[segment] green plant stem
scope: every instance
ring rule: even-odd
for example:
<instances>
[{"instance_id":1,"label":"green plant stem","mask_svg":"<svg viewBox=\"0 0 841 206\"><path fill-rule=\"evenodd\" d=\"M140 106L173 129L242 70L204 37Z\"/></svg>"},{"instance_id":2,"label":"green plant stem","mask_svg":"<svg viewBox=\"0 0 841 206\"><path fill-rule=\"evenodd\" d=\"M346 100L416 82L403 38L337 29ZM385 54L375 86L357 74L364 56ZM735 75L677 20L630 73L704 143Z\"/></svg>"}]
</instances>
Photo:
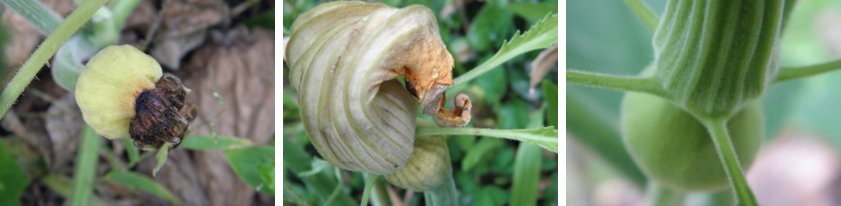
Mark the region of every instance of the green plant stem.
<instances>
[{"instance_id":1,"label":"green plant stem","mask_svg":"<svg viewBox=\"0 0 841 206\"><path fill-rule=\"evenodd\" d=\"M387 191L385 188L388 183L386 183L382 181L377 181L373 187L370 199L371 205L376 206L390 206L392 205L390 201L389 200L389 196Z\"/></svg>"},{"instance_id":2,"label":"green plant stem","mask_svg":"<svg viewBox=\"0 0 841 206\"><path fill-rule=\"evenodd\" d=\"M466 135L485 136L521 141L528 141L536 144L550 151L557 152L557 146L558 142L557 135L556 133L553 138L532 133L524 132L533 129L521 129L507 130L499 129L477 128L446 128L424 127L418 127L416 130L416 137L447 135L445 136L454 135Z\"/></svg>"},{"instance_id":3,"label":"green plant stem","mask_svg":"<svg viewBox=\"0 0 841 206\"><path fill-rule=\"evenodd\" d=\"M779 73L774 80L774 83L778 83L790 80L794 80L808 77L828 72L835 71L841 69L841 59L836 60L824 63L806 66L794 67L782 67Z\"/></svg>"},{"instance_id":4,"label":"green plant stem","mask_svg":"<svg viewBox=\"0 0 841 206\"><path fill-rule=\"evenodd\" d=\"M37 1L29 0L3 0L4 5L13 10L24 18L37 29L40 34L45 35L49 34L58 26L61 19L55 12L45 7Z\"/></svg>"},{"instance_id":5,"label":"green plant stem","mask_svg":"<svg viewBox=\"0 0 841 206\"><path fill-rule=\"evenodd\" d=\"M368 174L363 175L365 176L366 181L361 200L360 205L361 206L366 206L368 205L368 201L371 195L371 191L374 186L375 186L378 175Z\"/></svg>"},{"instance_id":6,"label":"green plant stem","mask_svg":"<svg viewBox=\"0 0 841 206\"><path fill-rule=\"evenodd\" d=\"M131 139L129 138L124 138L123 137L122 142L128 155L129 163L131 165L133 165L140 161L139 151L134 145Z\"/></svg>"},{"instance_id":7,"label":"green plant stem","mask_svg":"<svg viewBox=\"0 0 841 206\"><path fill-rule=\"evenodd\" d=\"M722 164L729 179L733 190L739 201L739 205L750 206L758 205L752 192L744 176L743 171L739 162L738 157L732 144L730 136L727 127L727 120L719 118L715 119L709 118L711 119L701 119L711 136L717 152Z\"/></svg>"},{"instance_id":8,"label":"green plant stem","mask_svg":"<svg viewBox=\"0 0 841 206\"><path fill-rule=\"evenodd\" d=\"M645 4L642 0L624 0L625 4L632 10L635 15L641 19L646 27L651 31L656 30L657 25L659 21L659 17L654 13L652 9Z\"/></svg>"},{"instance_id":9,"label":"green plant stem","mask_svg":"<svg viewBox=\"0 0 841 206\"><path fill-rule=\"evenodd\" d=\"M458 205L458 193L455 186L455 182L452 176L452 171L448 171L442 185L429 191L425 191L424 195L426 206L441 206Z\"/></svg>"},{"instance_id":10,"label":"green plant stem","mask_svg":"<svg viewBox=\"0 0 841 206\"><path fill-rule=\"evenodd\" d=\"M156 155L156 159L157 161L152 173L153 177L155 177L158 172L165 164L168 158L168 153L170 149L173 145L173 143L169 142L165 142L158 150Z\"/></svg>"},{"instance_id":11,"label":"green plant stem","mask_svg":"<svg viewBox=\"0 0 841 206\"><path fill-rule=\"evenodd\" d=\"M112 15L113 21L113 26L117 31L121 30L127 19L134 10L139 4L139 0L113 0L107 7L112 11L113 17Z\"/></svg>"},{"instance_id":12,"label":"green plant stem","mask_svg":"<svg viewBox=\"0 0 841 206\"><path fill-rule=\"evenodd\" d=\"M4 116L19 96L49 59L53 56L63 43L69 39L82 26L89 20L96 10L105 4L108 0L86 0L78 7L52 32L47 37L27 60L19 70L0 95L0 117Z\"/></svg>"},{"instance_id":13,"label":"green plant stem","mask_svg":"<svg viewBox=\"0 0 841 206\"><path fill-rule=\"evenodd\" d=\"M663 97L667 96L655 78L651 77L618 76L614 75L587 72L575 70L567 70L566 76L568 84L569 83L592 87L610 89L624 91L641 92Z\"/></svg>"},{"instance_id":14,"label":"green plant stem","mask_svg":"<svg viewBox=\"0 0 841 206\"><path fill-rule=\"evenodd\" d=\"M73 179L73 190L70 198L70 206L84 206L89 205L95 183L95 179L96 167L98 159L98 152L100 148L101 140L89 126L85 125L81 144L78 150L77 159L77 163Z\"/></svg>"}]
</instances>

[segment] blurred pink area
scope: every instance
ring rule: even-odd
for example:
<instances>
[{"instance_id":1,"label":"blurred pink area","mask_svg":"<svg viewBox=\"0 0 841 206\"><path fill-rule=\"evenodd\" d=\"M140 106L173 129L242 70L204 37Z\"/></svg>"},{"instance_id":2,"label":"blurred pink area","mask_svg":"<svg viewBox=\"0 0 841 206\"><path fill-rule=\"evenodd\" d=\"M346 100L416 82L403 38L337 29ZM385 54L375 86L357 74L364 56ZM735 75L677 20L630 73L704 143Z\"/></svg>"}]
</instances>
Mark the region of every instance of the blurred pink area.
<instances>
[{"instance_id":1,"label":"blurred pink area","mask_svg":"<svg viewBox=\"0 0 841 206\"><path fill-rule=\"evenodd\" d=\"M747 172L746 177L760 205L781 206L820 206L841 205L841 153L835 143L826 138L798 130L790 129L782 132L777 136L766 141L753 164ZM628 206L649 205L646 189L637 187L620 175L604 175L602 171L593 171L593 169L604 169L604 163L591 152L570 140L568 147L568 175L567 180L569 205ZM706 205L703 193L689 193L686 197L683 205Z\"/></svg>"},{"instance_id":2,"label":"blurred pink area","mask_svg":"<svg viewBox=\"0 0 841 206\"><path fill-rule=\"evenodd\" d=\"M839 160L839 153L833 144L824 138L797 131L785 131L780 135L764 145L757 158L747 175L748 181L754 191L756 197L761 205L812 205L816 206L841 204L839 200L841 193L839 189L841 164Z\"/></svg>"}]
</instances>

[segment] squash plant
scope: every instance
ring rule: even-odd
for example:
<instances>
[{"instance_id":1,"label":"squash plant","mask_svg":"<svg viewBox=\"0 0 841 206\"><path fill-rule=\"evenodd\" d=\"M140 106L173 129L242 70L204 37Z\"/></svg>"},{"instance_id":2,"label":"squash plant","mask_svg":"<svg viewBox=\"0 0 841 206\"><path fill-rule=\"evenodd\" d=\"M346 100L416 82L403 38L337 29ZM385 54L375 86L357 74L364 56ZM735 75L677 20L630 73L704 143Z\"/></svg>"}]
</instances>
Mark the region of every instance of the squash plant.
<instances>
[{"instance_id":1,"label":"squash plant","mask_svg":"<svg viewBox=\"0 0 841 206\"><path fill-rule=\"evenodd\" d=\"M366 206L370 198L377 205L386 204L378 176L395 187L423 193L423 202L429 205L537 204L543 151L557 152L557 130L543 120L556 115L544 112L557 106L544 104L535 111L525 111L511 116L526 116L514 119L507 114L497 114L499 118L487 118L489 111L511 106L498 104L506 93L504 63L528 52L550 47L557 42L557 15L552 11L544 12L527 24L527 30L496 37L490 42L486 25L501 26L492 20L501 13L511 19L512 13L505 9L506 1L484 3L479 14L483 19L474 19L473 25L483 25L467 34L472 49L481 49L489 55L479 61L473 69L465 70L455 58L452 38L456 38L452 23L436 15L444 1L424 2L422 6L411 2L394 2L376 3L349 1L323 3L289 13L296 14L286 27L288 35L284 58L289 86L285 93L284 113L287 130L298 131L284 138L285 162L284 190L289 202L297 204L353 204L354 200L346 195L343 184L354 184L344 176L346 170L355 175L364 174L365 181L360 204ZM474 146L476 136L493 137L519 141L516 160L509 148L502 165L516 161L517 169L505 166L492 169L507 172L498 185L511 187L510 197L498 186L479 188L482 180L468 176L473 168L493 151L508 147L497 139L483 138ZM483 81L503 91L493 91L478 87L470 81ZM552 82L545 82L545 98L557 93ZM492 122L517 121L510 126ZM473 124L477 118L491 123ZM461 169L453 166L456 161L462 161ZM522 101L518 95L512 94L510 98ZM522 108L529 108L528 104L521 102ZM467 153L454 157L451 153ZM498 46L499 50L489 50L493 46ZM483 107L485 114L475 109ZM456 146L451 142L466 142ZM490 170L484 164L482 170Z\"/></svg>"},{"instance_id":2,"label":"squash plant","mask_svg":"<svg viewBox=\"0 0 841 206\"><path fill-rule=\"evenodd\" d=\"M761 100L769 88L779 83L829 72L841 68L841 60L806 66L782 66L780 54L783 33L795 4L792 0L751 1L695 0L684 1L668 0L660 18L644 2L637 0L626 0L626 4L652 33L653 59L639 75L629 76L589 72L570 67L565 73L569 84L624 91L619 120L622 145L608 145L627 151L628 156L608 154L608 161L615 164L635 181L648 179L655 192L655 201L669 198L657 197L672 192L717 191L730 188L740 205L757 205L756 199L744 176L761 144L765 131ZM577 99L567 105L570 110L582 108ZM584 117L582 111L568 111L575 117ZM585 144L597 145L594 140L584 140Z\"/></svg>"}]
</instances>

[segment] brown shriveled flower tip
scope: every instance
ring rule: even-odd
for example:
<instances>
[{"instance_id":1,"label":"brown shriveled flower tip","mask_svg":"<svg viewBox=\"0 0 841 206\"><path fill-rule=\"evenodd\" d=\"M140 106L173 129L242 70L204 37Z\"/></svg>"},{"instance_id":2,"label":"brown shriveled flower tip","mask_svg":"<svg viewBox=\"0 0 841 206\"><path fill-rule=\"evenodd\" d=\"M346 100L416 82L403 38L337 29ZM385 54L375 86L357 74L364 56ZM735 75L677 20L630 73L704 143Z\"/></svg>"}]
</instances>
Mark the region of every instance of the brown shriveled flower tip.
<instances>
[{"instance_id":1,"label":"brown shriveled flower tip","mask_svg":"<svg viewBox=\"0 0 841 206\"><path fill-rule=\"evenodd\" d=\"M136 114L129 127L129 132L136 146L140 148L159 148L166 142L174 143L172 148L178 147L188 128L189 122L193 120L195 113L194 107L187 105L185 99L186 95L190 90L185 87L181 82L179 78L171 74L165 73L162 77L156 84L155 88L141 92L136 99Z\"/></svg>"}]
</instances>

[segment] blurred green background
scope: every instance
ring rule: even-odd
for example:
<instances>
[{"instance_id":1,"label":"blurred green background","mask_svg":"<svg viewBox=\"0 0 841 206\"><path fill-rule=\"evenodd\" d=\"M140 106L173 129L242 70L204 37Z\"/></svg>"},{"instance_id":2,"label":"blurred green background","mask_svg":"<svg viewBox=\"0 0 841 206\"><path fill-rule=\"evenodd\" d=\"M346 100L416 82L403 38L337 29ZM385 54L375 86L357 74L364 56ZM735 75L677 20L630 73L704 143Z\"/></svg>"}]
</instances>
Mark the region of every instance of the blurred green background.
<instances>
[{"instance_id":1,"label":"blurred green background","mask_svg":"<svg viewBox=\"0 0 841 206\"><path fill-rule=\"evenodd\" d=\"M567 84L567 126L568 132L567 205L610 205L609 198L642 201L645 191L646 179L626 154L618 129L619 104L622 96L620 92L588 88ZM635 75L654 60L651 42L652 34L622 1L608 0L572 0L567 2L567 69L573 69L614 74ZM841 141L841 72L833 72L825 75L783 83L769 88L762 100L766 119L766 142L770 142L787 131L818 135L821 142L825 141L836 157ZM780 53L782 66L799 66L819 63L841 58L841 1L821 0L800 1L796 3L795 9L783 34ZM666 0L645 0L647 4L660 16L666 4ZM760 203L765 195L757 193ZM749 177L752 185L756 182Z\"/></svg>"},{"instance_id":2,"label":"blurred green background","mask_svg":"<svg viewBox=\"0 0 841 206\"><path fill-rule=\"evenodd\" d=\"M456 186L460 194L460 203L464 205L512 205L525 204L518 198L530 195L538 205L557 205L557 154L540 149L537 153L519 152L520 142L481 137L462 136L448 138ZM456 60L453 77L457 77L491 57L501 46L504 41L511 38L516 31L525 31L538 20L557 11L557 1L509 1L505 0L473 1L443 0L434 1L400 0L391 0L381 2L398 8L413 4L426 5L438 18L438 23L443 40ZM473 119L468 127L513 129L528 128L541 128L548 125L558 126L556 112L545 112L557 108L556 100L558 79L555 66L536 88L534 94L529 94L529 76L532 62L542 52L538 50L517 57L466 84L456 85L447 90L447 96L451 97L460 92L468 93L473 102ZM322 160L310 142L299 117L296 92L284 78L284 186L284 204L307 205L355 205L360 199L364 183L361 173L339 170ZM383 203L395 205L421 205L422 193L411 194L380 181L377 186L383 193L375 193L372 198L396 198ZM284 37L289 36L290 28L296 17L323 2L312 0L284 0ZM512 183L517 178L534 179L536 184L532 187L514 190ZM553 95L549 98L543 98L546 91ZM288 74L288 65L284 64L284 74ZM417 115L421 118L431 120L426 115ZM528 168L517 172L517 168ZM553 105L546 100L551 98Z\"/></svg>"}]
</instances>

